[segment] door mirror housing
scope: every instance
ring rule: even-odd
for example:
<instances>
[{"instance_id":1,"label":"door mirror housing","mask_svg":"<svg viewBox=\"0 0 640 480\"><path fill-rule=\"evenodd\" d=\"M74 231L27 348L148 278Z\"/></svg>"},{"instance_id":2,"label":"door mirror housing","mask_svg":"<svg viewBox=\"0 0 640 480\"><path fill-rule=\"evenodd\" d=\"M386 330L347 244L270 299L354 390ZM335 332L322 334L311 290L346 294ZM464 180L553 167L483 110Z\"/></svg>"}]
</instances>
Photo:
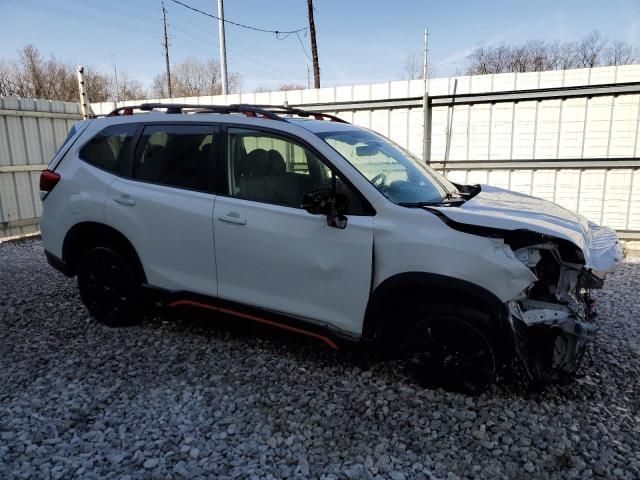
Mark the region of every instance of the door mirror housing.
<instances>
[{"instance_id":1,"label":"door mirror housing","mask_svg":"<svg viewBox=\"0 0 640 480\"><path fill-rule=\"evenodd\" d=\"M303 197L301 206L308 212L315 215L327 215L327 225L337 228L342 229L346 228L347 218L343 213L347 211L348 200L345 195L328 188L307 192Z\"/></svg>"}]
</instances>

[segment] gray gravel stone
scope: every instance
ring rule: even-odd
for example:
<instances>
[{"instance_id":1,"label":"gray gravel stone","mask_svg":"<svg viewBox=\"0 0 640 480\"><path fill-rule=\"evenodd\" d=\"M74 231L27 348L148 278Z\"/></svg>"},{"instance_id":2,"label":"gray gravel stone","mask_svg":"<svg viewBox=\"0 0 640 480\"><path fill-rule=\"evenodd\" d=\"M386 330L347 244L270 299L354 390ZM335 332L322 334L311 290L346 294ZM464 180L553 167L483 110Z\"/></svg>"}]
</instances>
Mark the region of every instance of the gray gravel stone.
<instances>
[{"instance_id":1,"label":"gray gravel stone","mask_svg":"<svg viewBox=\"0 0 640 480\"><path fill-rule=\"evenodd\" d=\"M478 398L421 388L405 375L400 364L357 351L332 351L313 341L223 319L203 319L186 312L147 320L140 326L114 330L94 323L79 299L75 283L47 266L39 240L0 244L0 478L224 478L423 479L488 478L640 478L640 437L638 430L640 359L640 311L637 298L640 287L640 260L626 260L609 274L604 291L595 292L601 329L583 369L584 376L571 385L548 387L541 391L526 390L524 383L510 377Z\"/></svg>"},{"instance_id":2,"label":"gray gravel stone","mask_svg":"<svg viewBox=\"0 0 640 480\"><path fill-rule=\"evenodd\" d=\"M151 459L147 459L143 464L143 467L146 469L152 469L156 467L159 463L158 459L152 458Z\"/></svg>"}]
</instances>

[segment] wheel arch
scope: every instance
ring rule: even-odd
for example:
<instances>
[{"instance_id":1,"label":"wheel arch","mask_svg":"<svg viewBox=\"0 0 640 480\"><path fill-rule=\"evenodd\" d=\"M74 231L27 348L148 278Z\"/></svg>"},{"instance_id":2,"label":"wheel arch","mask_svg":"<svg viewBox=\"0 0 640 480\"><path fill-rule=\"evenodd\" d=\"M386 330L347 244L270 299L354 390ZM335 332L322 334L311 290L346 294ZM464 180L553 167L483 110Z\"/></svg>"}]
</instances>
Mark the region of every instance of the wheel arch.
<instances>
[{"instance_id":1,"label":"wheel arch","mask_svg":"<svg viewBox=\"0 0 640 480\"><path fill-rule=\"evenodd\" d=\"M491 315L501 314L504 310L504 304L497 296L482 286L457 278L444 275L426 272L405 272L388 277L374 289L370 297L366 310L362 336L369 341L382 341L386 343L384 332L388 331L389 323L393 320L393 331L402 334L410 324L402 314L422 302L445 303L454 303L474 308Z\"/></svg>"},{"instance_id":2,"label":"wheel arch","mask_svg":"<svg viewBox=\"0 0 640 480\"><path fill-rule=\"evenodd\" d=\"M122 254L131 261L135 269L141 276L142 281L146 282L146 275L138 253L133 245L124 234L110 226L97 222L81 222L73 226L67 233L63 241L62 254L62 259L68 267L70 275L75 275L77 272L78 263L83 254L89 248L96 245L103 245L112 247Z\"/></svg>"}]
</instances>

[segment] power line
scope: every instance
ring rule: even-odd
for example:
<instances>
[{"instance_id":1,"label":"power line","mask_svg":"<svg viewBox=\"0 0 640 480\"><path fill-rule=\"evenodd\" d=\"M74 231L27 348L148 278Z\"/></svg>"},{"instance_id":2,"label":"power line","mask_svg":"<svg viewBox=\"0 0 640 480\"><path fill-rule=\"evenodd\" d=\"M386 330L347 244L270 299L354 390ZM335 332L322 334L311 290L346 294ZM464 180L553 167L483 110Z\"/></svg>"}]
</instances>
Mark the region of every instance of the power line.
<instances>
[{"instance_id":1,"label":"power line","mask_svg":"<svg viewBox=\"0 0 640 480\"><path fill-rule=\"evenodd\" d=\"M236 56L251 64L251 68L255 68L264 73L274 74L275 73L284 73L288 77L296 77L300 76L299 66L291 62L288 57L281 57L256 45L241 43L236 43L232 41L227 43L227 48L231 52L231 56ZM192 30L188 30L174 24L172 27L174 31L178 31L182 34L175 37L175 42L188 42L191 48L203 53L209 51L204 45L212 39L206 38ZM275 68L269 65L265 60L278 64ZM210 30L205 32L209 35L215 33ZM192 26L197 27L196 25L191 24Z\"/></svg>"},{"instance_id":2,"label":"power line","mask_svg":"<svg viewBox=\"0 0 640 480\"><path fill-rule=\"evenodd\" d=\"M266 57L285 66L295 69L295 64L291 61L291 57L276 54L272 51L262 48L258 45L251 43L244 43L242 44L233 44L237 47L249 50L252 50L262 58ZM204 43L212 41L215 33L210 28L205 28L198 24L193 22L186 18L180 19L194 28L188 31L174 24L173 28L179 30L184 34L196 38L201 42ZM201 36L196 34L193 29L197 29L207 35L207 39ZM311 61L309 55L300 38L301 45L304 54ZM226 40L227 46L233 43L228 37ZM278 40L282 40L286 37L278 38ZM301 34L296 33L299 39ZM306 37L306 32L303 33Z\"/></svg>"},{"instance_id":3,"label":"power line","mask_svg":"<svg viewBox=\"0 0 640 480\"><path fill-rule=\"evenodd\" d=\"M305 55L309 61L313 62L313 61L307 51L299 35L300 34L296 32L296 36Z\"/></svg>"},{"instance_id":4,"label":"power line","mask_svg":"<svg viewBox=\"0 0 640 480\"><path fill-rule=\"evenodd\" d=\"M178 0L169 0L186 8L196 12L214 19L240 27L248 29L255 31L267 33L272 33L277 36L282 35L288 35L300 32L305 30L309 27L300 28L295 30L285 31L269 29L264 29L243 24L224 19L191 6Z\"/></svg>"}]
</instances>

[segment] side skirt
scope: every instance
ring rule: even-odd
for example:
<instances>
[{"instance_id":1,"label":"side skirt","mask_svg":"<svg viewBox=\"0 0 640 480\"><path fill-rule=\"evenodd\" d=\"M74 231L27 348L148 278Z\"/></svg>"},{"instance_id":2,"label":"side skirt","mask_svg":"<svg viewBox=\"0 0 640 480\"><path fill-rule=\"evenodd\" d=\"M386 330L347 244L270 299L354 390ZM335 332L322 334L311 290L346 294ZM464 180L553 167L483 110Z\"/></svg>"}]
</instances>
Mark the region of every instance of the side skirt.
<instances>
[{"instance_id":1,"label":"side skirt","mask_svg":"<svg viewBox=\"0 0 640 480\"><path fill-rule=\"evenodd\" d=\"M187 307L205 310L235 317L313 338L323 342L331 348L338 350L340 342L357 343L359 338L333 330L328 327L291 317L280 313L204 295L183 291L171 291L144 284L143 289L145 300L149 301L160 307L172 308Z\"/></svg>"}]
</instances>

